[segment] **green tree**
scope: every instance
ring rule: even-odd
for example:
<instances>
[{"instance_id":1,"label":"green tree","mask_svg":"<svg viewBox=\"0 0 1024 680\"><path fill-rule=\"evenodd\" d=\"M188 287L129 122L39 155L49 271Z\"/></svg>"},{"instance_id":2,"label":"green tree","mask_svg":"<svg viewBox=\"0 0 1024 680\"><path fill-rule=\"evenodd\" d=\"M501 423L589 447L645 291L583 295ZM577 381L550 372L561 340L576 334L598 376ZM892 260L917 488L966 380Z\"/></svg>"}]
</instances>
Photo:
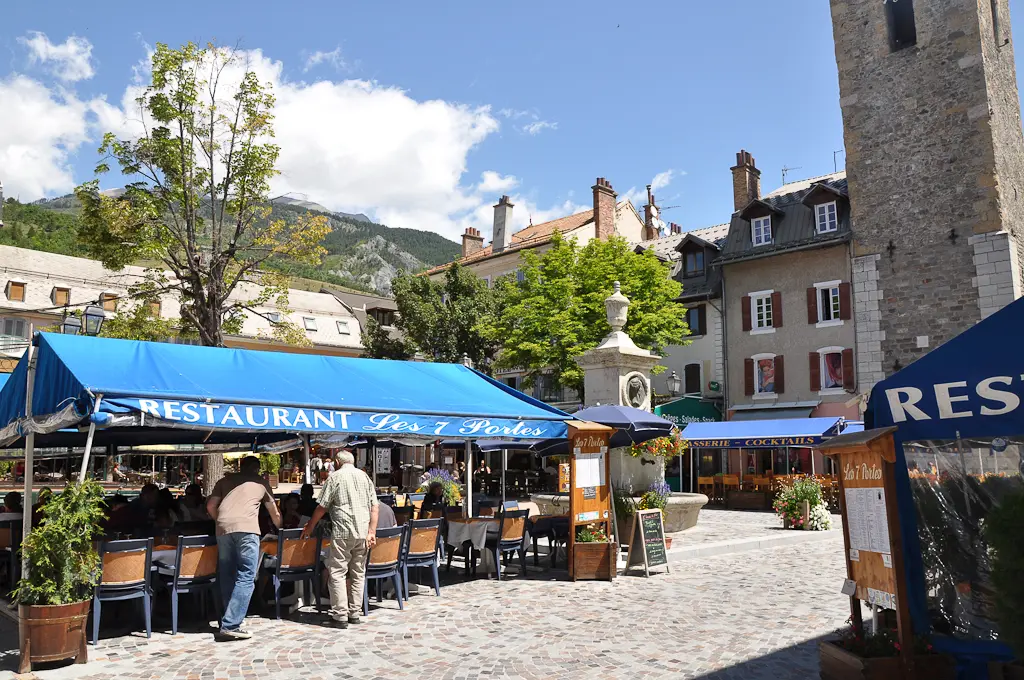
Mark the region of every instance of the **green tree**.
<instances>
[{"instance_id":1,"label":"green tree","mask_svg":"<svg viewBox=\"0 0 1024 680\"><path fill-rule=\"evenodd\" d=\"M613 282L620 281L622 291L631 301L625 331L639 347L660 353L670 344L686 344L685 338L689 333L685 318L686 309L675 301L681 293L681 285L669 277L670 268L649 251L638 255L624 239L616 237L606 240L593 239L581 248L574 239L566 240L556 232L550 249L541 254L527 250L522 255L521 282L510 276L498 280L495 291L505 301L498 315L483 319L478 327L483 336L502 344L495 368L526 368L525 386L532 386L541 374L548 374L559 384L583 393L583 372L573 359L597 345L610 331L606 318L605 299L613 292Z\"/></svg>"},{"instance_id":2,"label":"green tree","mask_svg":"<svg viewBox=\"0 0 1024 680\"><path fill-rule=\"evenodd\" d=\"M269 190L280 150L272 141L274 96L267 85L261 83L236 52L213 45L201 48L190 42L176 50L159 43L152 57L152 80L139 99L140 137L125 140L107 132L99 151L103 158L96 168L97 175L108 171L112 161L130 181L122 195L114 197L100 193L97 179L77 187L75 193L82 205L79 237L89 253L114 271L141 260L160 263L147 271L145 281L130 290L131 297L145 300L171 291L179 299L182 330L196 333L204 346L223 346L224 334L240 326L244 312L287 295L287 278L260 266L273 258L319 263L325 251L321 244L329 229L325 217L305 213L294 220L270 219ZM208 486L223 475L223 458L209 455ZM237 290L254 290L252 299L232 295Z\"/></svg>"},{"instance_id":3,"label":"green tree","mask_svg":"<svg viewBox=\"0 0 1024 680\"><path fill-rule=\"evenodd\" d=\"M406 359L418 354L431 361L455 363L467 356L479 370L489 371L499 347L499 342L485 338L478 327L481 321L494 318L502 306L502 292L489 289L486 283L466 268L454 264L445 271L443 281L434 281L427 277L402 274L393 280L392 287L398 310L398 317L395 326L396 334L371 322L361 336L367 356L389 359Z\"/></svg>"},{"instance_id":4,"label":"green tree","mask_svg":"<svg viewBox=\"0 0 1024 680\"><path fill-rule=\"evenodd\" d=\"M157 342L165 342L181 333L181 328L175 320L167 319L157 315L146 301L129 306L125 305L120 306L115 315L105 320L101 327L100 335L104 337Z\"/></svg>"}]
</instances>

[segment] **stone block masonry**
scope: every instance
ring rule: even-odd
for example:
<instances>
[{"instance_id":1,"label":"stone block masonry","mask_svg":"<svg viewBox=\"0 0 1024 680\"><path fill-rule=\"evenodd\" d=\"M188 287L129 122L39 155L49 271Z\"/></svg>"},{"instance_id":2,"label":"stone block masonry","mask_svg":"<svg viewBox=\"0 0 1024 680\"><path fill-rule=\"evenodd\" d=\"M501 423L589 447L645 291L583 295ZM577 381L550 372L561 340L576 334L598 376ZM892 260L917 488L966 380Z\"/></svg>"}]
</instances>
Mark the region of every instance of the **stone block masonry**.
<instances>
[{"instance_id":1,"label":"stone block masonry","mask_svg":"<svg viewBox=\"0 0 1024 680\"><path fill-rule=\"evenodd\" d=\"M874 254L853 259L853 289L857 352L857 374L862 392L869 392L873 385L886 377L883 370L883 354L881 350L881 343L885 337L885 332L881 330L880 301L883 293L878 284L877 263L881 256Z\"/></svg>"},{"instance_id":2,"label":"stone block masonry","mask_svg":"<svg viewBox=\"0 0 1024 680\"><path fill-rule=\"evenodd\" d=\"M1002 231L972 236L968 242L973 246L975 267L977 276L971 281L978 291L978 302L981 318L985 318L1008 304L1022 295L1021 277L1015 274L1020 272L1019 252L1018 245L1008 232Z\"/></svg>"}]
</instances>

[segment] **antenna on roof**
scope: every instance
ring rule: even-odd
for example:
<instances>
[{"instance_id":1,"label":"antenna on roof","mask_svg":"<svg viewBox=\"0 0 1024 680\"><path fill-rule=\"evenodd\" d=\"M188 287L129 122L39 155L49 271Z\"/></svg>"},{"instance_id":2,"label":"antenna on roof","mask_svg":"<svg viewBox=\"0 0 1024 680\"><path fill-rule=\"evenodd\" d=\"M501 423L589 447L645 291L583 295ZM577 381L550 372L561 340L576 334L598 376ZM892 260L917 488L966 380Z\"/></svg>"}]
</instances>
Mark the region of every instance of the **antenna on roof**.
<instances>
[{"instance_id":1,"label":"antenna on roof","mask_svg":"<svg viewBox=\"0 0 1024 680\"><path fill-rule=\"evenodd\" d=\"M533 226L532 221L532 213L530 213L529 218L529 227L531 227Z\"/></svg>"},{"instance_id":2,"label":"antenna on roof","mask_svg":"<svg viewBox=\"0 0 1024 680\"><path fill-rule=\"evenodd\" d=\"M838 172L837 161L837 154L840 153L845 153L845 149L841 149L839 150L835 150L833 153L834 168L834 172Z\"/></svg>"},{"instance_id":3,"label":"antenna on roof","mask_svg":"<svg viewBox=\"0 0 1024 680\"><path fill-rule=\"evenodd\" d=\"M781 168L782 180L782 185L786 184L786 177L788 172L793 170L802 169L802 166L791 167L785 166Z\"/></svg>"}]
</instances>

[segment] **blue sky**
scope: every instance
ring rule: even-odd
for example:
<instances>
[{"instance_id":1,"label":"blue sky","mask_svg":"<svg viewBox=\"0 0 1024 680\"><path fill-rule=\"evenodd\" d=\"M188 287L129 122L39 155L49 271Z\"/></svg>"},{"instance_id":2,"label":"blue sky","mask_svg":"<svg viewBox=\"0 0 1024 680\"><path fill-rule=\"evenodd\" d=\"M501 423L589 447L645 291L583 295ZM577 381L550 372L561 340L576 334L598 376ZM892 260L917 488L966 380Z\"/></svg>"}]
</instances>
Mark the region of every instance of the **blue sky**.
<instances>
[{"instance_id":1,"label":"blue sky","mask_svg":"<svg viewBox=\"0 0 1024 680\"><path fill-rule=\"evenodd\" d=\"M829 7L825 0L734 0L714 2L529 2L516 4L472 2L304 3L286 11L284 3L184 1L175 6L107 3L103 12L81 2L54 1L8 5L0 31L0 174L8 194L28 199L62 194L91 176L98 136L105 129L125 130L124 99L152 44L211 40L248 49L261 74L274 80L279 94L278 130L284 175L274 187L339 210L363 211L391 225L430 229L454 239L468 225L490 234L491 206L502 192L515 196L517 223L554 218L588 205L595 177L607 177L621 195L642 196L644 185L658 176L669 182L656 192L668 219L690 229L727 221L732 205L729 169L740 147L756 156L765 192L781 183L781 167L790 166L790 180L832 172L834 151L844 148Z\"/></svg>"}]
</instances>

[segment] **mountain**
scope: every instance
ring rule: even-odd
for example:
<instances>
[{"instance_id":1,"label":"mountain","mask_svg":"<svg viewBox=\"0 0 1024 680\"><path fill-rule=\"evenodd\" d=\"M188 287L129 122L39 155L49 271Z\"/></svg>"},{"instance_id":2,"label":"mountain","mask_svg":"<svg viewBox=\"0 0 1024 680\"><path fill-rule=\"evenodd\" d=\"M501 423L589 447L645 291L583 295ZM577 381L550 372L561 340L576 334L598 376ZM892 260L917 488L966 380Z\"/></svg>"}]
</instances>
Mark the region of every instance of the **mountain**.
<instances>
[{"instance_id":1,"label":"mountain","mask_svg":"<svg viewBox=\"0 0 1024 680\"><path fill-rule=\"evenodd\" d=\"M285 261L273 261L270 266L290 275L385 295L390 294L392 279L400 272L417 272L426 268L451 261L461 253L460 245L431 232L405 228L394 228L372 222L363 214L354 215L329 211L317 203L292 199L278 199L273 202L270 219L283 219L291 223L307 211L322 213L327 217L331 230L323 243L328 253L321 265L316 267ZM25 204L9 199L4 206L4 229L0 230L0 243L39 250L81 256L81 250L77 242L79 201L72 195ZM118 196L121 190L105 190L106 195Z\"/></svg>"}]
</instances>

